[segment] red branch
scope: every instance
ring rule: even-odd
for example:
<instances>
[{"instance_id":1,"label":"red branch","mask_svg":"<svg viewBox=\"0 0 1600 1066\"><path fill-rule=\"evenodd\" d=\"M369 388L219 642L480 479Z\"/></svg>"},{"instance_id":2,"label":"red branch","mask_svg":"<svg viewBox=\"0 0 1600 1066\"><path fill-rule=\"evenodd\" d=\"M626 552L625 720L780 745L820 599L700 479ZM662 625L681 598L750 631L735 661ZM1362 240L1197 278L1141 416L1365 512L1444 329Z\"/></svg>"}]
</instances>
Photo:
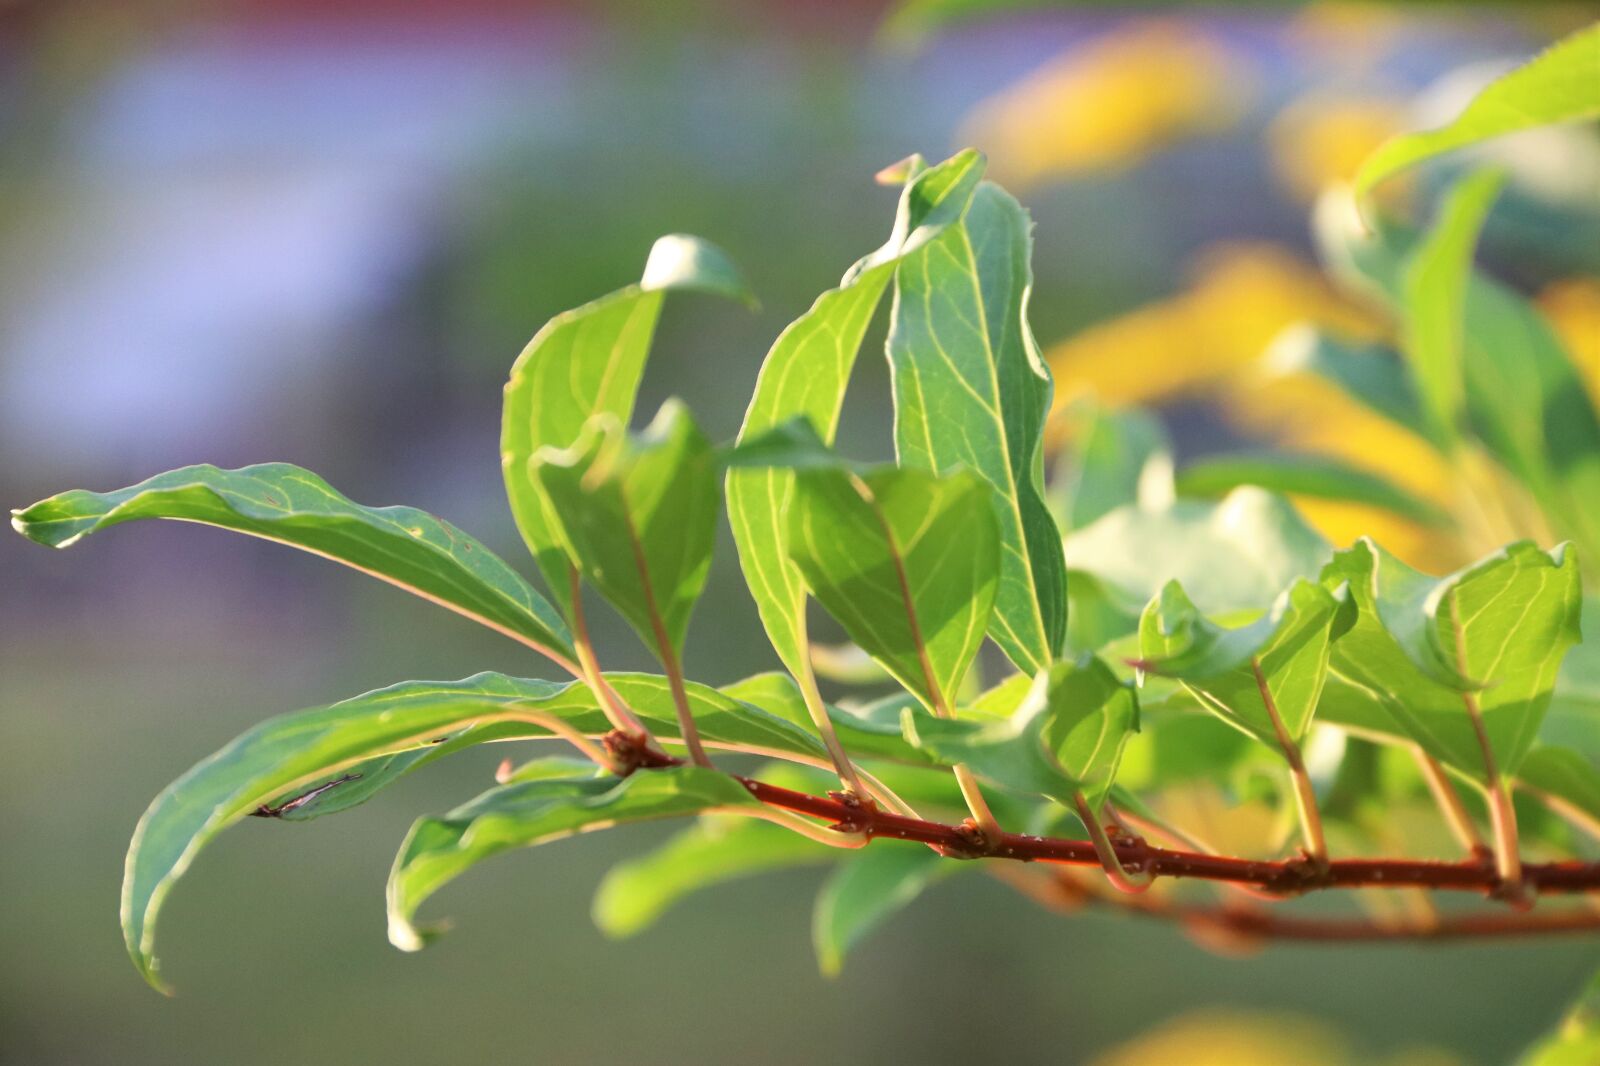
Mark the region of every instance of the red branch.
<instances>
[{"instance_id":1,"label":"red branch","mask_svg":"<svg viewBox=\"0 0 1600 1066\"><path fill-rule=\"evenodd\" d=\"M1285 897L1328 888L1420 888L1436 890L1476 891L1493 897L1504 889L1492 859L1451 862L1396 859L1335 859L1322 866L1303 857L1283 860L1254 860L1155 847L1140 838L1120 835L1112 839L1119 858L1129 873L1245 884ZM953 825L894 814L838 796L815 796L733 774L762 803L823 819L839 830L927 844L957 858L985 858L1099 867L1101 862L1091 841L1002 833L997 841L986 840L971 824ZM1600 863L1563 862L1525 864L1522 884L1547 894L1568 894L1600 891ZM681 760L652 751L631 750L613 734L607 738L608 747L635 766L657 768L681 764Z\"/></svg>"}]
</instances>

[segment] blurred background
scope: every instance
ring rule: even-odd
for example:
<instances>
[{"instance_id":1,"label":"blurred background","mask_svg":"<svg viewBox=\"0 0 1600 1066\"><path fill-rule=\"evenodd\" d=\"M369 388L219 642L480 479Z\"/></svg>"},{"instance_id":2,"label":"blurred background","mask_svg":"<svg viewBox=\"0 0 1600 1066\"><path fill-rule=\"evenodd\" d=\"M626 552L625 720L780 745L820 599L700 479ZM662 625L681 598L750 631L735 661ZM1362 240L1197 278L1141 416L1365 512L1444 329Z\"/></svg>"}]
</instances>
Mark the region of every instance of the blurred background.
<instances>
[{"instance_id":1,"label":"blurred background","mask_svg":"<svg viewBox=\"0 0 1600 1066\"><path fill-rule=\"evenodd\" d=\"M1588 4L1111 5L940 15L968 4L684 2L0 0L0 499L13 508L68 487L114 488L187 462L289 461L314 469L363 504L410 503L448 517L515 561L523 556L499 486L499 387L516 352L550 315L634 280L656 235L692 231L728 249L762 301L757 313L694 296L670 300L639 409L680 394L717 436L732 436L771 338L889 231L894 199L870 175L900 157L976 144L1037 219L1035 329L1057 368L1063 438L1085 402L1157 405L1181 460L1256 442L1341 457L1427 498L1444 479L1425 455L1292 381L1245 379L1275 336L1297 320L1376 334L1371 315L1319 277L1307 225L1313 197L1392 131L1437 123L1495 73L1594 15ZM360 576L290 551L190 525L150 523L56 554L8 535L0 546L0 1062L16 1064L498 1062L1502 1063L1551 1022L1599 956L1593 940L1493 946L1274 947L1242 959L1210 955L1167 928L1109 918L1049 916L985 878L942 884L858 951L838 980L820 978L808 942L811 872L747 881L693 897L638 940L607 942L587 921L588 897L603 870L667 832L638 826L492 862L445 893L457 932L420 956L387 945L380 890L395 848L414 815L446 807L486 786L498 754L469 751L337 819L240 825L209 850L175 894L162 925L174 1001L146 989L125 958L115 916L122 855L139 812L168 780L260 718L400 680L542 669L514 644ZM1486 257L1548 314L1594 388L1600 363L1600 140L1569 128L1499 147L1513 180L1484 240ZM691 675L719 684L774 665L725 542L687 654ZM1479 553L1471 534L1308 499L1305 512L1336 543L1368 531L1414 562L1442 572ZM861 360L841 440L858 455L889 451L887 376L881 360ZM596 634L611 668L648 665L632 636L608 619Z\"/></svg>"}]
</instances>

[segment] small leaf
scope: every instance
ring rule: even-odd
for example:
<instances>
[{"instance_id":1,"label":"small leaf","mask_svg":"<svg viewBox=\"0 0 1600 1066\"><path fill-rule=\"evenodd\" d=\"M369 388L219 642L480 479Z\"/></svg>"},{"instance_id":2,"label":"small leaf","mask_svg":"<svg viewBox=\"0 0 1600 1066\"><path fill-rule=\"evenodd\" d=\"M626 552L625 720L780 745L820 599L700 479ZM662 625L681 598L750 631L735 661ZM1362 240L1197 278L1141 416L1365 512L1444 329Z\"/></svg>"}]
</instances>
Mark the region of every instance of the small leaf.
<instances>
[{"instance_id":1,"label":"small leaf","mask_svg":"<svg viewBox=\"0 0 1600 1066\"><path fill-rule=\"evenodd\" d=\"M571 449L541 449L530 461L530 473L548 505L556 533L573 565L637 629L646 645L680 655L690 616L705 584L714 544L720 499L718 456L682 405L669 401L643 435L631 441L616 422L601 415Z\"/></svg>"},{"instance_id":2,"label":"small leaf","mask_svg":"<svg viewBox=\"0 0 1600 1066\"><path fill-rule=\"evenodd\" d=\"M940 856L927 846L880 839L863 851L845 860L824 886L817 899L813 919L813 941L822 973L832 977L841 972L845 956L861 939L897 911L910 904L937 875L959 864L942 862Z\"/></svg>"},{"instance_id":3,"label":"small leaf","mask_svg":"<svg viewBox=\"0 0 1600 1066\"><path fill-rule=\"evenodd\" d=\"M1097 810L1114 779L1124 745L1138 726L1138 705L1133 689L1119 681L1103 662L1089 657L1080 663L1058 662L1034 678L1023 701L1008 718L942 719L909 707L903 710L903 729L908 742L947 765L963 764L998 785L1026 793L1046 795L1070 807L1080 789Z\"/></svg>"},{"instance_id":4,"label":"small leaf","mask_svg":"<svg viewBox=\"0 0 1600 1066\"><path fill-rule=\"evenodd\" d=\"M200 522L301 548L387 581L528 644L560 662L574 657L567 628L551 606L520 576L475 539L431 514L409 507L368 508L351 502L313 473L287 464L262 464L228 471L204 464L174 470L112 493L70 491L14 512L13 527L32 540L61 549L100 529L131 520L161 518Z\"/></svg>"},{"instance_id":5,"label":"small leaf","mask_svg":"<svg viewBox=\"0 0 1600 1066\"><path fill-rule=\"evenodd\" d=\"M1450 123L1436 129L1397 136L1379 147L1361 164L1354 181L1356 196L1363 197L1386 178L1431 157L1522 129L1600 116L1600 24L1576 32L1484 88Z\"/></svg>"},{"instance_id":6,"label":"small leaf","mask_svg":"<svg viewBox=\"0 0 1600 1066\"><path fill-rule=\"evenodd\" d=\"M390 941L405 951L420 950L433 931L420 929L412 922L419 906L444 885L483 860L510 849L530 847L611 825L718 810L758 807L759 803L739 781L722 773L689 765L660 770L640 771L622 779L590 777L536 780L496 787L441 817L421 819L412 827L396 858L387 890Z\"/></svg>"},{"instance_id":7,"label":"small leaf","mask_svg":"<svg viewBox=\"0 0 1600 1066\"><path fill-rule=\"evenodd\" d=\"M953 699L983 639L995 597L1000 548L990 491L984 480L966 471L942 478L921 470L879 467L859 475L840 467L800 471L789 513L787 548L815 598L843 625L849 636L932 709L941 709Z\"/></svg>"},{"instance_id":8,"label":"small leaf","mask_svg":"<svg viewBox=\"0 0 1600 1066\"><path fill-rule=\"evenodd\" d=\"M780 335L765 359L738 439L742 448L797 417L808 421L827 443L833 440L847 383L866 330L899 259L928 243L964 213L982 171L981 156L967 150L932 168L917 167L901 197L893 234L883 247L853 267L838 287L825 293ZM745 577L772 645L791 672L803 673L807 642L804 613L804 581L784 549L784 516L793 488L793 472L777 462L766 469L729 469L726 487L729 518Z\"/></svg>"},{"instance_id":9,"label":"small leaf","mask_svg":"<svg viewBox=\"0 0 1600 1066\"><path fill-rule=\"evenodd\" d=\"M514 518L558 605L570 609L566 557L557 539L552 515L547 514L529 468L529 461L541 447L566 448L574 444L592 417L609 414L621 427L628 424L664 297L668 291L696 290L749 299L737 272L723 252L708 243L686 235L670 235L657 241L646 264L643 281L552 318L531 340L514 364L505 390L501 442L503 474Z\"/></svg>"},{"instance_id":10,"label":"small leaf","mask_svg":"<svg viewBox=\"0 0 1600 1066\"><path fill-rule=\"evenodd\" d=\"M1423 405L1439 439L1453 446L1465 413L1465 386L1462 362L1464 303L1473 270L1474 249L1490 209L1503 184L1502 172L1480 171L1451 188L1440 208L1436 227L1418 246L1403 274L1405 348Z\"/></svg>"},{"instance_id":11,"label":"small leaf","mask_svg":"<svg viewBox=\"0 0 1600 1066\"><path fill-rule=\"evenodd\" d=\"M1274 710L1291 739L1298 741L1308 732L1327 674L1331 646L1355 621L1354 603L1344 590L1333 591L1300 579L1278 597L1271 610L1250 625L1231 629L1218 626L1198 611L1177 582L1170 583L1147 608L1140 624L1142 666L1149 671L1180 680L1209 709L1275 748L1279 744Z\"/></svg>"},{"instance_id":12,"label":"small leaf","mask_svg":"<svg viewBox=\"0 0 1600 1066\"><path fill-rule=\"evenodd\" d=\"M612 938L632 936L654 923L663 912L684 896L710 886L772 870L831 861L838 857L838 851L773 824L748 818L703 816L692 826L673 837L661 848L611 868L600 885L592 909L595 924Z\"/></svg>"},{"instance_id":13,"label":"small leaf","mask_svg":"<svg viewBox=\"0 0 1600 1066\"><path fill-rule=\"evenodd\" d=\"M1234 490L1218 503L1179 499L1164 507L1124 507L1067 537L1066 556L1070 567L1089 572L1137 611L1170 580L1178 580L1204 611L1217 615L1238 611L1257 611L1298 577L1315 577L1328 554L1328 545L1283 498L1249 487Z\"/></svg>"},{"instance_id":14,"label":"small leaf","mask_svg":"<svg viewBox=\"0 0 1600 1066\"><path fill-rule=\"evenodd\" d=\"M1473 690L1502 774L1513 775L1538 734L1562 658L1578 637L1580 594L1575 553L1563 547L1546 553L1529 542L1518 542L1457 573L1438 580L1420 575L1366 539L1336 555L1323 574L1324 585L1347 583L1360 611L1355 625L1334 648L1330 670L1343 684L1328 702L1332 720L1351 723L1376 733L1397 732L1419 743L1431 755L1476 781L1483 778L1483 756L1462 695Z\"/></svg>"},{"instance_id":15,"label":"small leaf","mask_svg":"<svg viewBox=\"0 0 1600 1066\"><path fill-rule=\"evenodd\" d=\"M1450 517L1432 504L1414 496L1385 479L1367 471L1328 457L1265 452L1207 457L1183 468L1176 474L1176 488L1181 495L1214 498L1246 484L1278 493L1362 504L1382 508L1434 527L1448 525Z\"/></svg>"},{"instance_id":16,"label":"small leaf","mask_svg":"<svg viewBox=\"0 0 1600 1066\"><path fill-rule=\"evenodd\" d=\"M1066 583L1060 532L1043 498L1042 432L1052 393L1051 377L1026 320L1032 283L1030 222L1021 205L996 185L980 184L961 225L952 227L899 265L888 344L894 386L896 451L901 463L945 473L961 466L981 476L992 488L1003 553L990 635L1019 669L1032 674L1053 660L1063 645L1067 616Z\"/></svg>"}]
</instances>

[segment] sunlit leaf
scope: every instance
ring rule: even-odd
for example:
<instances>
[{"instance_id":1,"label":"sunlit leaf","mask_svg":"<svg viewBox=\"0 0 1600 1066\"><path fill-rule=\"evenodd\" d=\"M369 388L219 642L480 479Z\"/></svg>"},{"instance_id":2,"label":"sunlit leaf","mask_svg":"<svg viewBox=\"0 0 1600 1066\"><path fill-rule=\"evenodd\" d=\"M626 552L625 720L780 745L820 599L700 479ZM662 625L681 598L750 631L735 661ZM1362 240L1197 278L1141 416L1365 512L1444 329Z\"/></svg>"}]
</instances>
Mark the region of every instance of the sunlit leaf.
<instances>
[{"instance_id":1,"label":"sunlit leaf","mask_svg":"<svg viewBox=\"0 0 1600 1066\"><path fill-rule=\"evenodd\" d=\"M441 817L420 819L412 828L395 859L387 890L390 940L404 950L419 950L436 929L422 929L413 924L416 911L425 900L475 864L504 851L546 843L584 832L620 824L703 812L761 806L744 785L726 774L693 766L637 772L624 779L584 777L535 780L496 787Z\"/></svg>"},{"instance_id":2,"label":"sunlit leaf","mask_svg":"<svg viewBox=\"0 0 1600 1066\"><path fill-rule=\"evenodd\" d=\"M668 402L642 436L631 437L606 416L596 419L570 449L543 448L530 459L530 472L553 520L552 529L574 566L633 625L647 645L675 655L681 653L690 616L705 584L714 544L720 500L720 468L716 453L682 404Z\"/></svg>"},{"instance_id":3,"label":"sunlit leaf","mask_svg":"<svg viewBox=\"0 0 1600 1066\"><path fill-rule=\"evenodd\" d=\"M629 421L665 293L677 290L695 290L748 298L737 271L722 252L706 242L683 234L658 239L647 261L642 281L555 317L539 330L514 363L505 391L502 420L501 457L507 493L516 522L556 601L566 609L570 593L566 557L529 468L529 460L542 447L565 448L573 445L592 416L609 415L624 427Z\"/></svg>"},{"instance_id":4,"label":"sunlit leaf","mask_svg":"<svg viewBox=\"0 0 1600 1066\"><path fill-rule=\"evenodd\" d=\"M963 220L902 261L896 272L896 294L887 342L894 382L896 450L902 464L946 472L962 467L979 475L992 487L1003 552L990 635L1019 668L1032 673L1051 661L1063 644L1066 620L1066 592L1060 533L1043 498L1042 429L1051 401L1051 378L1026 320L1032 282L1030 222L1021 206L997 186L981 184Z\"/></svg>"},{"instance_id":5,"label":"sunlit leaf","mask_svg":"<svg viewBox=\"0 0 1600 1066\"><path fill-rule=\"evenodd\" d=\"M557 613L524 579L472 537L431 514L409 507L370 508L351 502L313 473L287 464L262 464L229 471L205 464L173 470L127 488L103 494L78 490L55 496L13 513L13 526L32 541L63 549L96 530L137 519L168 518L217 526L307 550L396 585L568 662L573 658L569 634Z\"/></svg>"},{"instance_id":6,"label":"sunlit leaf","mask_svg":"<svg viewBox=\"0 0 1600 1066\"><path fill-rule=\"evenodd\" d=\"M1122 597L1124 605L1136 612L1170 580L1178 580L1201 608L1211 614L1259 610L1297 577L1315 577L1327 557L1328 547L1285 500L1250 486L1234 490L1218 503L1178 499L1165 506L1143 505L1120 508L1066 538L1067 564L1093 574Z\"/></svg>"},{"instance_id":7,"label":"sunlit leaf","mask_svg":"<svg viewBox=\"0 0 1600 1066\"><path fill-rule=\"evenodd\" d=\"M967 471L942 478L917 469L878 467L859 475L840 467L803 470L797 474L797 490L790 506L786 545L813 595L857 643L934 710L953 699L983 639L995 599L1000 548L991 490L982 479Z\"/></svg>"},{"instance_id":8,"label":"sunlit leaf","mask_svg":"<svg viewBox=\"0 0 1600 1066\"><path fill-rule=\"evenodd\" d=\"M940 855L926 846L883 839L844 861L818 894L813 917L813 942L821 970L829 977L840 973L846 954L866 935L897 911L911 903L936 875L960 864L942 862Z\"/></svg>"},{"instance_id":9,"label":"sunlit leaf","mask_svg":"<svg viewBox=\"0 0 1600 1066\"><path fill-rule=\"evenodd\" d=\"M1404 346L1423 405L1438 437L1449 445L1455 442L1465 411L1465 382L1462 365L1464 303L1473 269L1474 248L1490 209L1503 184L1503 173L1483 170L1456 185L1443 200L1435 227L1417 247L1402 276Z\"/></svg>"},{"instance_id":10,"label":"sunlit leaf","mask_svg":"<svg viewBox=\"0 0 1600 1066\"><path fill-rule=\"evenodd\" d=\"M807 419L825 442L832 442L847 384L865 332L900 259L924 246L964 213L983 170L981 157L969 150L914 175L903 191L893 233L887 244L852 268L839 287L822 294L811 308L780 335L765 359L738 439L743 445L797 417ZM792 672L803 673L807 645L804 612L805 587L802 578L784 549L785 513L793 488L793 471L775 466L762 469L730 469L726 484L728 514L745 577L773 647Z\"/></svg>"},{"instance_id":11,"label":"sunlit leaf","mask_svg":"<svg viewBox=\"0 0 1600 1066\"><path fill-rule=\"evenodd\" d=\"M1562 547L1546 553L1528 542L1517 543L1460 572L1438 580L1420 575L1367 540L1336 554L1323 575L1324 585L1347 584L1359 608L1358 621L1334 648L1330 671L1342 684L1330 687L1325 709L1330 720L1409 737L1436 758L1476 780L1483 780L1483 757L1463 696L1473 692L1501 773L1514 774L1538 734L1562 658L1578 637L1580 597L1575 553Z\"/></svg>"},{"instance_id":12,"label":"sunlit leaf","mask_svg":"<svg viewBox=\"0 0 1600 1066\"><path fill-rule=\"evenodd\" d=\"M1384 179L1429 158L1508 133L1539 126L1600 116L1600 25L1593 25L1564 38L1541 54L1487 86L1449 123L1436 129L1402 135L1382 145L1362 164L1354 183L1357 196L1364 196Z\"/></svg>"},{"instance_id":13,"label":"sunlit leaf","mask_svg":"<svg viewBox=\"0 0 1600 1066\"><path fill-rule=\"evenodd\" d=\"M1308 731L1326 679L1331 646L1355 623L1355 604L1344 590L1332 591L1310 581L1298 580L1277 598L1270 611L1251 624L1237 628L1220 627L1198 611L1177 582L1170 583L1147 608L1140 624L1142 666L1152 672L1181 680L1207 708L1275 748L1280 741L1275 717L1291 740L1300 741Z\"/></svg>"},{"instance_id":14,"label":"sunlit leaf","mask_svg":"<svg viewBox=\"0 0 1600 1066\"><path fill-rule=\"evenodd\" d=\"M835 731L846 751L853 755L920 763L928 761L926 756L910 746L901 735L899 705L875 714L865 714L829 705L827 710ZM792 723L797 729L809 731L814 726L798 685L788 673L770 672L749 677L722 688L724 694Z\"/></svg>"},{"instance_id":15,"label":"sunlit leaf","mask_svg":"<svg viewBox=\"0 0 1600 1066\"><path fill-rule=\"evenodd\" d=\"M901 713L906 740L947 765L967 764L978 775L1004 787L1049 796L1070 807L1080 790L1096 809L1113 783L1124 744L1138 725L1138 704L1131 687L1119 681L1102 661L1090 657L1078 663L1058 662L1034 679L1020 705L1008 717L945 719L908 707Z\"/></svg>"}]
</instances>

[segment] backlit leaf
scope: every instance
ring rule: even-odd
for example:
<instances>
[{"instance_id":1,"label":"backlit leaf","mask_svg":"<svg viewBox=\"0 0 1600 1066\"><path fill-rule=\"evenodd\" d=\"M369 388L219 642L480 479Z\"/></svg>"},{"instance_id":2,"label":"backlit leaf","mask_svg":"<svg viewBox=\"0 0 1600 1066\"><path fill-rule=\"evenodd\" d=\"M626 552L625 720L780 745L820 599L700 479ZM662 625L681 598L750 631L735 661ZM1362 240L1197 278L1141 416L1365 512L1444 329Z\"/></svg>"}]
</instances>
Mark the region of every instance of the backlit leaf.
<instances>
[{"instance_id":1,"label":"backlit leaf","mask_svg":"<svg viewBox=\"0 0 1600 1066\"><path fill-rule=\"evenodd\" d=\"M431 514L409 507L370 508L351 502L312 472L286 464L262 464L229 471L205 464L173 470L122 490L100 493L77 490L55 496L13 513L13 526L32 541L63 549L97 530L131 520L161 518L197 522L233 530L307 550L406 589L569 663L574 656L566 627L554 610L524 579L472 537Z\"/></svg>"},{"instance_id":2,"label":"backlit leaf","mask_svg":"<svg viewBox=\"0 0 1600 1066\"><path fill-rule=\"evenodd\" d=\"M534 780L497 787L440 817L420 819L412 828L395 859L387 891L390 940L404 950L419 950L434 931L415 926L415 912L426 899L477 863L507 850L533 846L613 825L718 810L759 807L759 803L739 781L725 774L691 765L638 772L622 779L585 777Z\"/></svg>"},{"instance_id":3,"label":"backlit leaf","mask_svg":"<svg viewBox=\"0 0 1600 1066\"><path fill-rule=\"evenodd\" d=\"M677 290L695 290L748 298L737 272L723 253L708 243L683 234L659 238L646 263L643 280L551 319L531 340L514 364L505 390L500 451L507 494L516 522L557 603L567 609L570 592L566 559L529 468L529 461L541 447L566 448L573 445L592 416L609 414L624 428L628 423L665 294Z\"/></svg>"},{"instance_id":4,"label":"backlit leaf","mask_svg":"<svg viewBox=\"0 0 1600 1066\"><path fill-rule=\"evenodd\" d=\"M825 442L832 442L848 380L868 325L900 258L924 246L964 213L983 170L980 156L969 150L912 177L902 194L893 234L883 247L853 267L838 287L821 295L812 307L781 334L765 359L738 439L743 445L795 418L806 418ZM731 469L726 477L727 508L743 571L772 645L791 672L803 673L807 643L804 613L805 583L784 549L785 513L793 488L793 471L774 466L763 469Z\"/></svg>"},{"instance_id":5,"label":"backlit leaf","mask_svg":"<svg viewBox=\"0 0 1600 1066\"><path fill-rule=\"evenodd\" d=\"M1361 165L1354 182L1357 196L1364 196L1382 180L1431 157L1512 132L1538 126L1600 116L1600 23L1576 32L1486 87L1449 123L1436 129L1402 135L1382 145Z\"/></svg>"},{"instance_id":6,"label":"backlit leaf","mask_svg":"<svg viewBox=\"0 0 1600 1066\"><path fill-rule=\"evenodd\" d=\"M863 937L897 911L912 903L935 876L959 864L943 862L939 854L926 846L882 839L844 861L824 886L817 899L813 919L813 941L822 973L833 977L841 971L845 956Z\"/></svg>"},{"instance_id":7,"label":"backlit leaf","mask_svg":"<svg viewBox=\"0 0 1600 1066\"><path fill-rule=\"evenodd\" d=\"M682 405L669 401L643 435L631 438L608 415L596 419L570 449L543 448L530 459L530 472L546 503L553 530L575 567L636 628L648 646L660 648L664 642L673 654L681 653L690 616L705 584L714 544L720 499L718 456Z\"/></svg>"},{"instance_id":8,"label":"backlit leaf","mask_svg":"<svg viewBox=\"0 0 1600 1066\"><path fill-rule=\"evenodd\" d=\"M797 490L789 510L787 547L816 600L843 625L850 637L934 710L954 698L984 636L995 598L1000 547L990 488L970 471L941 477L917 469L878 467L858 475L840 467L803 470L797 474Z\"/></svg>"},{"instance_id":9,"label":"backlit leaf","mask_svg":"<svg viewBox=\"0 0 1600 1066\"><path fill-rule=\"evenodd\" d=\"M961 225L949 229L899 265L888 345L894 384L896 450L902 464L945 472L961 466L980 475L993 488L1003 553L991 635L1017 667L1031 674L1051 661L1063 645L1066 622L1066 584L1060 532L1043 499L1042 427L1051 403L1052 380L1026 320L1032 282L1030 222L1023 208L1005 192L987 182L979 187Z\"/></svg>"}]
</instances>

